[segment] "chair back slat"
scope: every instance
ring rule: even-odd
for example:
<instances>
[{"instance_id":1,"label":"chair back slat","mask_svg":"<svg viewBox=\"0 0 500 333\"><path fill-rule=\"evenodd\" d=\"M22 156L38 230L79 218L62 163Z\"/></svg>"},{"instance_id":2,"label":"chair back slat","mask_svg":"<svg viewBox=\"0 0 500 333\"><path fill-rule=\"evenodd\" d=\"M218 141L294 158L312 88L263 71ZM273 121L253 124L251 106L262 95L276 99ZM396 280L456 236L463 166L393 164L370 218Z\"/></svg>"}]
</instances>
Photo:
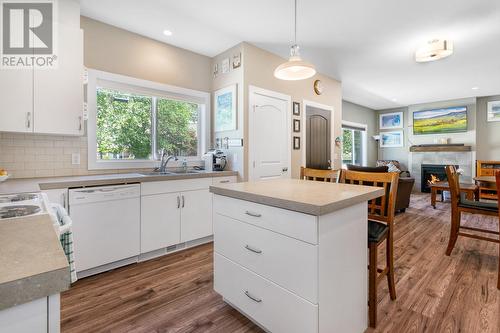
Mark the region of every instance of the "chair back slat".
<instances>
[{"instance_id":1,"label":"chair back slat","mask_svg":"<svg viewBox=\"0 0 500 333\"><path fill-rule=\"evenodd\" d=\"M384 189L384 195L378 198L370 200L368 203L368 218L374 220L386 223L390 225L393 224L395 208L399 175L393 172L389 173L376 173L362 172L346 170L342 170L340 178L340 182L348 184L371 186L380 187Z\"/></svg>"},{"instance_id":2,"label":"chair back slat","mask_svg":"<svg viewBox=\"0 0 500 333\"><path fill-rule=\"evenodd\" d=\"M444 167L447 175L447 181L449 185L451 198L451 203L453 207L456 207L460 201L460 192L459 177L457 173L456 168L454 165L448 165Z\"/></svg>"},{"instance_id":3,"label":"chair back slat","mask_svg":"<svg viewBox=\"0 0 500 333\"><path fill-rule=\"evenodd\" d=\"M322 170L309 168L301 167L300 174L300 179L304 180L308 180L328 182L336 183L338 182L339 174L339 170Z\"/></svg>"}]
</instances>

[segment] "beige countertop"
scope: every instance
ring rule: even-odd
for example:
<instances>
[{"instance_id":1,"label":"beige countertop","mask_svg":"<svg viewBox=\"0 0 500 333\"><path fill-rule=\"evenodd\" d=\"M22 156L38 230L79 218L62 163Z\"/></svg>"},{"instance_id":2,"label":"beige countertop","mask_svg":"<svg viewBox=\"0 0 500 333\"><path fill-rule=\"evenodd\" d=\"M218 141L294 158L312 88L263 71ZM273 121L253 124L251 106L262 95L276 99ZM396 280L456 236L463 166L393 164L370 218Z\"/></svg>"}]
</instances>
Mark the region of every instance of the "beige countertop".
<instances>
[{"instance_id":1,"label":"beige countertop","mask_svg":"<svg viewBox=\"0 0 500 333\"><path fill-rule=\"evenodd\" d=\"M67 260L53 227L52 221L47 214L22 218L8 219L0 221L0 310L58 293L68 289L70 285L70 274Z\"/></svg>"},{"instance_id":2,"label":"beige countertop","mask_svg":"<svg viewBox=\"0 0 500 333\"><path fill-rule=\"evenodd\" d=\"M363 202L370 200L383 195L384 189L366 186L331 183L292 179L279 179L277 180L268 180L256 182L247 182L219 185L210 187L210 191L216 194L276 207L290 210L312 215L319 216L323 215Z\"/></svg>"},{"instance_id":3,"label":"beige countertop","mask_svg":"<svg viewBox=\"0 0 500 333\"><path fill-rule=\"evenodd\" d=\"M63 188L92 186L111 185L131 183L138 183L156 181L161 181L202 178L211 177L236 176L238 173L235 171L221 171L203 172L183 174L183 173L162 175L154 174L154 175L138 173L109 174L101 175L75 176L62 177L40 178L10 179L0 184L0 194L30 192L37 192L41 190L59 189Z\"/></svg>"}]
</instances>

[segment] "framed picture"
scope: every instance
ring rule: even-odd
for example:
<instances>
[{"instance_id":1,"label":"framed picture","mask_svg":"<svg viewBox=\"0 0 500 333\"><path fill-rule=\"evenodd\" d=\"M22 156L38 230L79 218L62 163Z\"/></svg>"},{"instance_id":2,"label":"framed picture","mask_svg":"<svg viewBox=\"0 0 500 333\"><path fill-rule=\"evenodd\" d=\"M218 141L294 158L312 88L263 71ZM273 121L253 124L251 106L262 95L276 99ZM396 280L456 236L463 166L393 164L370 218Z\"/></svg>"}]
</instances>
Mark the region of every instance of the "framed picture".
<instances>
[{"instance_id":1,"label":"framed picture","mask_svg":"<svg viewBox=\"0 0 500 333\"><path fill-rule=\"evenodd\" d=\"M215 131L218 132L236 130L237 128L237 85L235 84L218 90L214 93L215 105Z\"/></svg>"},{"instance_id":2,"label":"framed picture","mask_svg":"<svg viewBox=\"0 0 500 333\"><path fill-rule=\"evenodd\" d=\"M230 59L228 58L226 58L222 60L221 65L221 70L222 74L225 74L229 73L230 69Z\"/></svg>"},{"instance_id":3,"label":"framed picture","mask_svg":"<svg viewBox=\"0 0 500 333\"><path fill-rule=\"evenodd\" d=\"M298 102L293 102L293 115L298 116L300 116L300 103Z\"/></svg>"},{"instance_id":4,"label":"framed picture","mask_svg":"<svg viewBox=\"0 0 500 333\"><path fill-rule=\"evenodd\" d=\"M294 119L293 122L293 132L297 132L296 133L300 132L300 120L298 119Z\"/></svg>"},{"instance_id":5,"label":"framed picture","mask_svg":"<svg viewBox=\"0 0 500 333\"><path fill-rule=\"evenodd\" d=\"M293 139L293 149L296 150L300 150L300 137L296 136L294 136Z\"/></svg>"},{"instance_id":6,"label":"framed picture","mask_svg":"<svg viewBox=\"0 0 500 333\"><path fill-rule=\"evenodd\" d=\"M500 121L500 101L492 101L487 103L487 121L490 122L495 122Z\"/></svg>"},{"instance_id":7,"label":"framed picture","mask_svg":"<svg viewBox=\"0 0 500 333\"><path fill-rule=\"evenodd\" d=\"M380 147L382 148L397 147L402 147L404 146L403 135L403 131L394 131L390 132L381 132L380 135Z\"/></svg>"},{"instance_id":8,"label":"framed picture","mask_svg":"<svg viewBox=\"0 0 500 333\"><path fill-rule=\"evenodd\" d=\"M413 133L416 135L441 134L451 133L466 132L468 127L467 122L467 106L460 106L458 107L452 107L418 111L413 112Z\"/></svg>"},{"instance_id":9,"label":"framed picture","mask_svg":"<svg viewBox=\"0 0 500 333\"><path fill-rule=\"evenodd\" d=\"M390 113L380 114L379 117L379 127L381 130L388 129L392 129L403 128L403 112L393 112L395 113Z\"/></svg>"}]
</instances>

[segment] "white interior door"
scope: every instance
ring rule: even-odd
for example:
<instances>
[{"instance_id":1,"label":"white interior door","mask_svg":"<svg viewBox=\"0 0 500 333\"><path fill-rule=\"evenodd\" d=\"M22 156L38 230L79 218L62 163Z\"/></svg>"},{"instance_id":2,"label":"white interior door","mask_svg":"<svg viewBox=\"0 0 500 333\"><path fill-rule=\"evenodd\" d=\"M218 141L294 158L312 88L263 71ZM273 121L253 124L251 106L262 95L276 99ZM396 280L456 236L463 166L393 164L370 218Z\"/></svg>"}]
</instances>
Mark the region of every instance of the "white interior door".
<instances>
[{"instance_id":1,"label":"white interior door","mask_svg":"<svg viewBox=\"0 0 500 333\"><path fill-rule=\"evenodd\" d=\"M289 178L290 174L291 162L290 158L291 154L290 106L291 102L290 96L254 87L250 87L249 92L250 97L249 132L249 180L253 181L280 178Z\"/></svg>"}]
</instances>

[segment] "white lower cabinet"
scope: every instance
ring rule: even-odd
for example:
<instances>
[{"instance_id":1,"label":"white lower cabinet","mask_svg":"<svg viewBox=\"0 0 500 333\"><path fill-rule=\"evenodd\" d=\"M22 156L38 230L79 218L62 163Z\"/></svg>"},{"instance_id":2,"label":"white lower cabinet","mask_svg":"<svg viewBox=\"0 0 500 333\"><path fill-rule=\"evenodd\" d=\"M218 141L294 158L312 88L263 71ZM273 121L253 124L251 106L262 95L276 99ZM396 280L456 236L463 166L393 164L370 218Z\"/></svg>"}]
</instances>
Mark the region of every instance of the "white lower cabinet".
<instances>
[{"instance_id":1,"label":"white lower cabinet","mask_svg":"<svg viewBox=\"0 0 500 333\"><path fill-rule=\"evenodd\" d=\"M180 198L178 193L167 193L141 197L141 253L144 253L180 243Z\"/></svg>"},{"instance_id":2,"label":"white lower cabinet","mask_svg":"<svg viewBox=\"0 0 500 333\"><path fill-rule=\"evenodd\" d=\"M41 298L0 311L0 333L60 333L60 294L55 294L50 296Z\"/></svg>"},{"instance_id":3,"label":"white lower cabinet","mask_svg":"<svg viewBox=\"0 0 500 333\"><path fill-rule=\"evenodd\" d=\"M208 189L212 182L211 177L193 180L185 180L142 183L141 210L141 254L164 248L169 246L194 240L213 235L212 212L212 195Z\"/></svg>"},{"instance_id":4,"label":"white lower cabinet","mask_svg":"<svg viewBox=\"0 0 500 333\"><path fill-rule=\"evenodd\" d=\"M182 192L181 194L181 233L180 231L181 238L181 242L185 242L196 239L212 235L213 234L212 213L212 195L207 188L201 190Z\"/></svg>"},{"instance_id":5,"label":"white lower cabinet","mask_svg":"<svg viewBox=\"0 0 500 333\"><path fill-rule=\"evenodd\" d=\"M225 300L256 321L270 332L303 333L309 333L318 332L318 306L299 297L289 291L241 266L219 254L215 253L214 258L214 289L223 296Z\"/></svg>"}]
</instances>

